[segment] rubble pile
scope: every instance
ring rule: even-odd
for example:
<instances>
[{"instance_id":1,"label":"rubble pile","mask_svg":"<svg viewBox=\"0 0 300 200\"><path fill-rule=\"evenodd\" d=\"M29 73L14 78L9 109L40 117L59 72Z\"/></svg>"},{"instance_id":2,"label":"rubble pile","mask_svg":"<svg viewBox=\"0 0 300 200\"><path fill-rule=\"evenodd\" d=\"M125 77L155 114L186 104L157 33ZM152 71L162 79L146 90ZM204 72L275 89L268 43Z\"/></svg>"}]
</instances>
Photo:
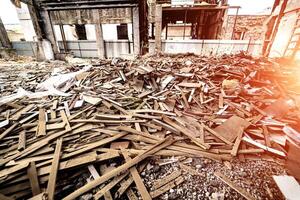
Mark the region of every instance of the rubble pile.
<instances>
[{"instance_id":1,"label":"rubble pile","mask_svg":"<svg viewBox=\"0 0 300 200\"><path fill-rule=\"evenodd\" d=\"M298 70L291 68L283 68L279 64L263 59L255 59L241 54L234 56L227 55L217 58L188 55L164 55L146 56L131 61L119 59L86 61L76 60L70 64L56 61L48 63L35 63L31 66L14 63L9 67L0 64L1 75L0 120L0 192L3 198L24 199L32 197L38 199L45 197L52 199L139 199L174 199L178 198L199 199L283 199L271 176L285 174L284 164L289 158L289 145L298 146L300 140L298 130L299 115Z\"/></svg>"}]
</instances>

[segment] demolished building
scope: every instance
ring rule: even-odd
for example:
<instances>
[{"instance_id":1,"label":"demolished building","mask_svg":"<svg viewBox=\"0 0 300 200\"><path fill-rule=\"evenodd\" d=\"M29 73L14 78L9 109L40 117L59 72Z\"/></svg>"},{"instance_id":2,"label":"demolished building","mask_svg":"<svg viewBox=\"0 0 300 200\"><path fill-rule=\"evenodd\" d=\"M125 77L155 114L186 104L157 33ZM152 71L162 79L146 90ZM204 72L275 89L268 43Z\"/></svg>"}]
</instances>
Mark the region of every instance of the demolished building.
<instances>
[{"instance_id":1,"label":"demolished building","mask_svg":"<svg viewBox=\"0 0 300 200\"><path fill-rule=\"evenodd\" d=\"M38 41L36 45L37 57L7 57L0 59L0 199L63 199L67 200L80 199L148 199L189 199L252 199L298 199L300 188L300 163L299 159L300 139L300 92L299 65L296 60L298 48L297 32L298 26L297 7L294 0L275 1L272 13L268 20L263 49L265 54L271 55L277 47L287 20L294 20L289 42L297 45L286 49L291 50L288 62L267 57L251 56L256 50L251 41L235 40L216 40L222 32L226 23L223 19L229 6L225 1L183 1L187 4L180 4L176 1L155 1L113 0L89 1L12 0L20 8L26 3ZM108 24L113 25L120 43L128 45L124 52L136 55L130 59L124 59L108 52L114 49L104 37L104 27ZM184 41L170 41L168 32L179 24L183 31L200 29L191 35L184 33ZM0 37L3 49L11 49L16 43L10 42L8 37ZM91 27L95 29L95 42L89 41ZM95 59L83 59L89 52ZM77 41L68 41L70 32ZM93 55L87 48L93 45ZM152 54L141 55L149 50ZM5 32L0 23L0 31ZM235 51L236 46L244 46ZM77 58L70 53L76 52ZM186 53L177 54L179 50ZM43 62L36 60L41 57Z\"/></svg>"}]
</instances>

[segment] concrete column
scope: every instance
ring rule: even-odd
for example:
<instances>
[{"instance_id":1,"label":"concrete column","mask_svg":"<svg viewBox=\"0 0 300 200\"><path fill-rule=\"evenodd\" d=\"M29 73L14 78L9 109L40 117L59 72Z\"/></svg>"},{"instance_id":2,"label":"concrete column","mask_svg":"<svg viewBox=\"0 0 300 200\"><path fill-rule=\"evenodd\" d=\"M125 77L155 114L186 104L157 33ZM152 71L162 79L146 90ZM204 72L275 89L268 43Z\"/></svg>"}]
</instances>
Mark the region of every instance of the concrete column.
<instances>
[{"instance_id":1,"label":"concrete column","mask_svg":"<svg viewBox=\"0 0 300 200\"><path fill-rule=\"evenodd\" d=\"M47 39L50 41L53 52L55 55L59 53L59 49L57 43L53 28L50 17L49 12L45 10L46 11L41 11L41 15L43 19L44 23L44 28L46 35Z\"/></svg>"},{"instance_id":2,"label":"concrete column","mask_svg":"<svg viewBox=\"0 0 300 200\"><path fill-rule=\"evenodd\" d=\"M95 29L96 41L98 56L101 59L105 58L106 56L105 46L103 36L103 31L100 16L99 11L98 9L94 9L93 11L92 9L93 18L96 19Z\"/></svg>"},{"instance_id":3,"label":"concrete column","mask_svg":"<svg viewBox=\"0 0 300 200\"><path fill-rule=\"evenodd\" d=\"M98 57L101 59L105 58L105 49L103 36L102 25L100 24L95 24L96 34L96 41L97 45Z\"/></svg>"},{"instance_id":4,"label":"concrete column","mask_svg":"<svg viewBox=\"0 0 300 200\"><path fill-rule=\"evenodd\" d=\"M12 48L12 46L7 34L6 30L2 22L1 17L0 20L0 43L1 43L3 47L8 48Z\"/></svg>"},{"instance_id":5,"label":"concrete column","mask_svg":"<svg viewBox=\"0 0 300 200\"><path fill-rule=\"evenodd\" d=\"M156 5L155 14L155 51L157 52L161 52L162 50L161 32L162 26L162 5L158 4Z\"/></svg>"},{"instance_id":6,"label":"concrete column","mask_svg":"<svg viewBox=\"0 0 300 200\"><path fill-rule=\"evenodd\" d=\"M148 31L149 24L147 14L147 0L140 0L139 3L139 16L140 34L140 54L143 55L149 52L149 29Z\"/></svg>"},{"instance_id":7,"label":"concrete column","mask_svg":"<svg viewBox=\"0 0 300 200\"><path fill-rule=\"evenodd\" d=\"M32 21L33 27L35 31L37 38L37 60L44 60L46 59L43 47L43 34L42 30L40 26L39 19L39 15L38 11L35 6L36 6L33 0L29 0L28 7L29 13Z\"/></svg>"},{"instance_id":8,"label":"concrete column","mask_svg":"<svg viewBox=\"0 0 300 200\"><path fill-rule=\"evenodd\" d=\"M140 32L139 15L139 11L138 7L133 7L132 10L133 20L132 18L133 22L132 21L133 25L133 39L134 44L133 51L135 55L139 55L140 53Z\"/></svg>"}]
</instances>

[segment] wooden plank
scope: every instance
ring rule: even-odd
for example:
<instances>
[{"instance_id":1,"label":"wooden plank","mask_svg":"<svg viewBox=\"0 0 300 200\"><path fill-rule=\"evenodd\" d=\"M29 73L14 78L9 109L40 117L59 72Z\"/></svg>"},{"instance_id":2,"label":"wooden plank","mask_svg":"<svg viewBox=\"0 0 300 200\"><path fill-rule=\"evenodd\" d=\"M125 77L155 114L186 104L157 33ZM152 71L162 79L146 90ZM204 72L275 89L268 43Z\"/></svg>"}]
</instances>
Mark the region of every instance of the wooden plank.
<instances>
[{"instance_id":1,"label":"wooden plank","mask_svg":"<svg viewBox=\"0 0 300 200\"><path fill-rule=\"evenodd\" d=\"M113 200L112 196L110 192L110 189L116 185L119 181L116 181L116 177L117 178L116 176L111 182L104 187L94 195L94 198L97 199L101 198L101 196L104 196L104 199L107 200ZM108 172L109 169L108 168L106 164L102 164L100 167L100 172L102 175Z\"/></svg>"},{"instance_id":2,"label":"wooden plank","mask_svg":"<svg viewBox=\"0 0 300 200\"><path fill-rule=\"evenodd\" d=\"M89 164L91 165L88 165L88 169L94 179L98 178L99 177L100 177L99 173L98 173L93 164Z\"/></svg>"},{"instance_id":3,"label":"wooden plank","mask_svg":"<svg viewBox=\"0 0 300 200\"><path fill-rule=\"evenodd\" d=\"M18 122L21 124L22 124L28 121L33 118L39 114L38 112L34 112L34 113L25 118L24 118Z\"/></svg>"},{"instance_id":4,"label":"wooden plank","mask_svg":"<svg viewBox=\"0 0 300 200\"><path fill-rule=\"evenodd\" d=\"M221 92L219 95L219 104L218 105L221 110L224 106L223 94Z\"/></svg>"},{"instance_id":5,"label":"wooden plank","mask_svg":"<svg viewBox=\"0 0 300 200\"><path fill-rule=\"evenodd\" d=\"M185 108L186 109L190 109L191 108L185 95L185 94L181 89L180 93L181 91L181 96L183 100Z\"/></svg>"},{"instance_id":6,"label":"wooden plank","mask_svg":"<svg viewBox=\"0 0 300 200\"><path fill-rule=\"evenodd\" d=\"M123 141L119 142L113 142L110 144L110 148L113 149L121 149L122 148L127 149L128 148L130 143L128 142L130 141Z\"/></svg>"},{"instance_id":7,"label":"wooden plank","mask_svg":"<svg viewBox=\"0 0 300 200\"><path fill-rule=\"evenodd\" d=\"M71 130L71 126L70 126L68 118L64 110L60 110L60 114L62 118L63 122L64 124L65 122L66 130Z\"/></svg>"},{"instance_id":8,"label":"wooden plank","mask_svg":"<svg viewBox=\"0 0 300 200\"><path fill-rule=\"evenodd\" d=\"M119 188L115 194L114 198L117 199L121 197L122 195L134 181L132 177L133 176L129 176L129 178L125 180L124 180L120 183L120 187Z\"/></svg>"},{"instance_id":9,"label":"wooden plank","mask_svg":"<svg viewBox=\"0 0 300 200\"><path fill-rule=\"evenodd\" d=\"M172 132L172 133L179 134L180 132L176 129L169 125L160 121L160 120L155 119L151 120L156 124L163 127L163 128Z\"/></svg>"},{"instance_id":10,"label":"wooden plank","mask_svg":"<svg viewBox=\"0 0 300 200\"><path fill-rule=\"evenodd\" d=\"M56 116L56 111L52 109L50 109L50 113L51 119L56 119L57 115Z\"/></svg>"},{"instance_id":11,"label":"wooden plank","mask_svg":"<svg viewBox=\"0 0 300 200\"><path fill-rule=\"evenodd\" d=\"M176 114L172 112L162 111L158 110L146 109L138 109L136 110L130 110L130 112L135 113L152 113L159 114L163 115L176 116Z\"/></svg>"},{"instance_id":12,"label":"wooden plank","mask_svg":"<svg viewBox=\"0 0 300 200\"><path fill-rule=\"evenodd\" d=\"M59 165L59 160L61 155L61 151L63 140L64 139L60 138L58 140L57 138L55 152L53 157L51 169L48 182L46 193L47 193L48 197L49 200L54 200L55 189L56 183L57 174Z\"/></svg>"},{"instance_id":13,"label":"wooden plank","mask_svg":"<svg viewBox=\"0 0 300 200\"><path fill-rule=\"evenodd\" d=\"M52 154L44 154L40 156L35 156L27 158L21 159L17 161L12 161L6 164L6 166L13 166L18 165L22 163L27 163L46 160L52 159L53 155L52 157Z\"/></svg>"},{"instance_id":14,"label":"wooden plank","mask_svg":"<svg viewBox=\"0 0 300 200\"><path fill-rule=\"evenodd\" d=\"M19 134L18 147L17 149L20 151L24 150L26 147L26 135L25 131L21 131Z\"/></svg>"},{"instance_id":15,"label":"wooden plank","mask_svg":"<svg viewBox=\"0 0 300 200\"><path fill-rule=\"evenodd\" d=\"M38 125L36 133L37 138L38 137L46 135L46 118L45 109L41 108L40 107L39 112Z\"/></svg>"},{"instance_id":16,"label":"wooden plank","mask_svg":"<svg viewBox=\"0 0 300 200\"><path fill-rule=\"evenodd\" d=\"M63 156L63 158L69 157L83 153L101 146L114 141L127 135L129 133L120 133L116 135L115 136L106 138L96 142L92 143L91 143L87 146L83 148L77 150L73 152L68 154L68 156Z\"/></svg>"},{"instance_id":17,"label":"wooden plank","mask_svg":"<svg viewBox=\"0 0 300 200\"><path fill-rule=\"evenodd\" d=\"M204 143L199 139L194 136L191 132L191 131L177 124L167 117L165 116L163 116L163 121L170 125L171 126L175 128L182 133L192 140L194 143L204 149L209 149L210 147L210 145Z\"/></svg>"},{"instance_id":18,"label":"wooden plank","mask_svg":"<svg viewBox=\"0 0 300 200\"><path fill-rule=\"evenodd\" d=\"M33 198L27 199L30 200L43 200L47 199L47 194L43 192L44 193L41 193L37 195L32 197Z\"/></svg>"},{"instance_id":19,"label":"wooden plank","mask_svg":"<svg viewBox=\"0 0 300 200\"><path fill-rule=\"evenodd\" d=\"M13 198L9 197L6 196L0 193L0 199L3 200L15 200Z\"/></svg>"},{"instance_id":20,"label":"wooden plank","mask_svg":"<svg viewBox=\"0 0 300 200\"><path fill-rule=\"evenodd\" d=\"M115 176L121 172L124 171L137 164L149 156L152 155L158 151L172 144L173 140L169 137L163 140L162 140L155 145L150 147L149 149L142 154L136 157L113 170L97 179L93 181L78 189L64 198L64 200L72 200L76 198L82 194L101 184L106 181Z\"/></svg>"},{"instance_id":21,"label":"wooden plank","mask_svg":"<svg viewBox=\"0 0 300 200\"><path fill-rule=\"evenodd\" d=\"M245 190L242 188L238 186L227 177L219 172L215 172L214 175L221 179L221 180L237 192L241 195L248 200L255 200L255 198Z\"/></svg>"},{"instance_id":22,"label":"wooden plank","mask_svg":"<svg viewBox=\"0 0 300 200\"><path fill-rule=\"evenodd\" d=\"M203 124L202 125L203 127L213 135L227 144L232 145L233 145L233 143L225 138L226 137L222 137L224 136L220 134L207 126Z\"/></svg>"},{"instance_id":23,"label":"wooden plank","mask_svg":"<svg viewBox=\"0 0 300 200\"><path fill-rule=\"evenodd\" d=\"M2 139L7 135L15 128L18 126L18 123L16 122L8 128L2 133L0 135L0 141Z\"/></svg>"},{"instance_id":24,"label":"wooden plank","mask_svg":"<svg viewBox=\"0 0 300 200\"><path fill-rule=\"evenodd\" d=\"M9 119L7 119L0 122L0 128L2 128L8 125L9 123Z\"/></svg>"},{"instance_id":25,"label":"wooden plank","mask_svg":"<svg viewBox=\"0 0 300 200\"><path fill-rule=\"evenodd\" d=\"M182 82L176 85L179 85L177 86L192 88L201 88L203 84L204 83L192 83L186 82Z\"/></svg>"},{"instance_id":26,"label":"wooden plank","mask_svg":"<svg viewBox=\"0 0 300 200\"><path fill-rule=\"evenodd\" d=\"M99 123L114 124L131 123L143 123L147 121L145 120L136 119L126 120L103 120L87 119L74 119L76 120L71 120L72 123Z\"/></svg>"},{"instance_id":27,"label":"wooden plank","mask_svg":"<svg viewBox=\"0 0 300 200\"><path fill-rule=\"evenodd\" d=\"M135 194L131 188L129 188L126 193L127 196L129 200L138 200L138 198Z\"/></svg>"},{"instance_id":28,"label":"wooden plank","mask_svg":"<svg viewBox=\"0 0 300 200\"><path fill-rule=\"evenodd\" d=\"M144 132L138 131L127 126L120 126L116 128L119 130L120 130L135 134L139 136L143 136L152 140L153 142L153 140L156 141L160 140L161 139L157 137L146 132ZM136 136L134 135L130 135L134 137Z\"/></svg>"},{"instance_id":29,"label":"wooden plank","mask_svg":"<svg viewBox=\"0 0 300 200\"><path fill-rule=\"evenodd\" d=\"M119 199L123 194L126 190L130 189L129 187L134 181L132 176L130 176L126 179L122 180L122 182L120 182L120 186L118 190L115 193L114 197L115 199ZM139 173L142 172L145 167L146 167L147 163L145 162L141 164L138 168Z\"/></svg>"},{"instance_id":30,"label":"wooden plank","mask_svg":"<svg viewBox=\"0 0 300 200\"><path fill-rule=\"evenodd\" d=\"M117 176L105 186L94 195L94 199L99 199L103 196L108 193L110 189L111 189L127 176L129 173L130 172L125 172L124 174ZM105 199L107 199L106 197Z\"/></svg>"},{"instance_id":31,"label":"wooden plank","mask_svg":"<svg viewBox=\"0 0 300 200\"><path fill-rule=\"evenodd\" d=\"M52 109L55 110L56 110L58 105L58 101L59 100L55 99L52 104Z\"/></svg>"},{"instance_id":32,"label":"wooden plank","mask_svg":"<svg viewBox=\"0 0 300 200\"><path fill-rule=\"evenodd\" d=\"M100 118L109 119L130 119L133 117L130 115L116 115L102 114L97 114L96 116Z\"/></svg>"},{"instance_id":33,"label":"wooden plank","mask_svg":"<svg viewBox=\"0 0 300 200\"><path fill-rule=\"evenodd\" d=\"M7 176L8 175L12 174L23 169L27 167L29 163L24 163L8 168L2 169L0 172L0 178L3 177Z\"/></svg>"},{"instance_id":34,"label":"wooden plank","mask_svg":"<svg viewBox=\"0 0 300 200\"><path fill-rule=\"evenodd\" d=\"M22 115L23 114L29 111L35 107L35 105L33 104L31 104L23 108L19 111L11 116L11 119L16 121L19 120L19 119Z\"/></svg>"},{"instance_id":35,"label":"wooden plank","mask_svg":"<svg viewBox=\"0 0 300 200\"><path fill-rule=\"evenodd\" d=\"M195 176L200 175L200 173L198 173L198 171L189 166L185 165L181 163L179 163L180 168L185 171L185 172Z\"/></svg>"},{"instance_id":36,"label":"wooden plank","mask_svg":"<svg viewBox=\"0 0 300 200\"><path fill-rule=\"evenodd\" d=\"M109 152L107 153L103 153L99 155L94 151L89 153L88 153L81 156L70 159L68 159L59 163L59 170L61 171L72 168L91 163L98 161L102 161L117 157L120 155L118 154L114 154ZM50 165L52 160L50 161L44 162L40 164L39 165L37 172L38 172L38 176L48 175L51 171L51 165ZM10 183L27 180L29 178L25 175L17 178L10 182ZM62 159L65 157L63 156L60 158Z\"/></svg>"},{"instance_id":37,"label":"wooden plank","mask_svg":"<svg viewBox=\"0 0 300 200\"><path fill-rule=\"evenodd\" d=\"M244 130L242 129L244 128L240 128L238 135L232 149L231 154L232 156L236 156L238 152L239 147L242 140Z\"/></svg>"},{"instance_id":38,"label":"wooden plank","mask_svg":"<svg viewBox=\"0 0 300 200\"><path fill-rule=\"evenodd\" d=\"M184 178L181 176L179 176L179 177L163 186L162 187L157 189L158 190L153 191L150 193L152 198L155 198L163 194L173 188L179 185L184 182Z\"/></svg>"},{"instance_id":39,"label":"wooden plank","mask_svg":"<svg viewBox=\"0 0 300 200\"><path fill-rule=\"evenodd\" d=\"M284 196L287 200L298 200L300 196L300 186L299 184L295 178L291 176L289 176L283 175L285 176L273 176L273 178L280 190Z\"/></svg>"},{"instance_id":40,"label":"wooden plank","mask_svg":"<svg viewBox=\"0 0 300 200\"><path fill-rule=\"evenodd\" d=\"M271 148L264 145L251 139L251 138L245 136L241 139L244 141L250 144L265 150L274 154L284 157L286 156L285 153L276 149Z\"/></svg>"},{"instance_id":41,"label":"wooden plank","mask_svg":"<svg viewBox=\"0 0 300 200\"><path fill-rule=\"evenodd\" d=\"M66 115L69 117L71 116L70 113L69 106L67 101L64 102L64 107Z\"/></svg>"},{"instance_id":42,"label":"wooden plank","mask_svg":"<svg viewBox=\"0 0 300 200\"><path fill-rule=\"evenodd\" d=\"M133 178L134 181L139 192L140 193L143 200L150 200L152 199L148 191L143 182L142 178L140 176L138 171L135 166L134 166L129 169L130 173ZM132 160L129 156L127 151L123 149L122 148L122 153L127 163L128 162Z\"/></svg>"},{"instance_id":43,"label":"wooden plank","mask_svg":"<svg viewBox=\"0 0 300 200\"><path fill-rule=\"evenodd\" d=\"M250 124L248 121L237 116L233 116L228 119L222 124L214 129L212 129L224 138L229 141L232 142L236 139L237 136L240 131L240 128L246 129Z\"/></svg>"},{"instance_id":44,"label":"wooden plank","mask_svg":"<svg viewBox=\"0 0 300 200\"><path fill-rule=\"evenodd\" d=\"M28 176L31 187L33 197L34 196L40 194L41 192L39 184L38 176L37 175L37 171L36 167L35 162L30 162L30 163L27 169L27 176Z\"/></svg>"},{"instance_id":45,"label":"wooden plank","mask_svg":"<svg viewBox=\"0 0 300 200\"><path fill-rule=\"evenodd\" d=\"M153 189L155 190L163 186L173 180L180 176L181 176L181 172L182 171L178 170L173 172L169 175L165 176L165 177L155 181L153 184Z\"/></svg>"},{"instance_id":46,"label":"wooden plank","mask_svg":"<svg viewBox=\"0 0 300 200\"><path fill-rule=\"evenodd\" d=\"M271 147L270 137L267 126L263 125L263 131L264 137L266 144L266 146Z\"/></svg>"}]
</instances>

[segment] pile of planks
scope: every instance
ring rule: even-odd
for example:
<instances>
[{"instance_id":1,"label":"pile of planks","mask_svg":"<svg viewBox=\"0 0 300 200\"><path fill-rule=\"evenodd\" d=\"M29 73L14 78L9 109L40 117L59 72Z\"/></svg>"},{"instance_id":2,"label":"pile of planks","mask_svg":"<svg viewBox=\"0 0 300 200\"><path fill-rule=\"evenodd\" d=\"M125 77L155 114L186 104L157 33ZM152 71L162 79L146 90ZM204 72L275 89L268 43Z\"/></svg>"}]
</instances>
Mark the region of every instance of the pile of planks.
<instances>
[{"instance_id":1,"label":"pile of planks","mask_svg":"<svg viewBox=\"0 0 300 200\"><path fill-rule=\"evenodd\" d=\"M154 183L154 187L150 189L146 187L140 175L150 158L158 160L174 156L189 158L202 157L220 161L230 161L235 158L242 160L249 159L267 159L280 163L286 156L286 143L299 144L299 134L296 130L299 119L299 98L294 86L298 81L294 79L295 73L290 69L281 69L278 64L262 59L253 59L244 55L215 58L199 57L192 55L178 55L176 56L158 56L144 57L131 61L117 59L111 60L93 61L90 69L80 73L59 85L67 95L63 96L47 95L42 98L24 97L11 99L2 104L0 110L0 192L4 199L19 199L32 197L32 199L55 198L74 199L90 192L96 200L102 197L106 199L121 198L124 194L130 199L137 199L138 194L144 199L155 198L184 181L181 172L176 172ZM68 188L76 177L80 177L85 172L90 173L91 177L86 179L84 183ZM80 64L67 66L64 73L79 71L84 67ZM36 81L31 73L30 78L39 83L50 77L50 69L42 79L40 72ZM32 85L19 83L24 89L34 92ZM7 90L2 95L2 100L14 93ZM137 192L132 189L133 184L137 188Z\"/></svg>"}]
</instances>

